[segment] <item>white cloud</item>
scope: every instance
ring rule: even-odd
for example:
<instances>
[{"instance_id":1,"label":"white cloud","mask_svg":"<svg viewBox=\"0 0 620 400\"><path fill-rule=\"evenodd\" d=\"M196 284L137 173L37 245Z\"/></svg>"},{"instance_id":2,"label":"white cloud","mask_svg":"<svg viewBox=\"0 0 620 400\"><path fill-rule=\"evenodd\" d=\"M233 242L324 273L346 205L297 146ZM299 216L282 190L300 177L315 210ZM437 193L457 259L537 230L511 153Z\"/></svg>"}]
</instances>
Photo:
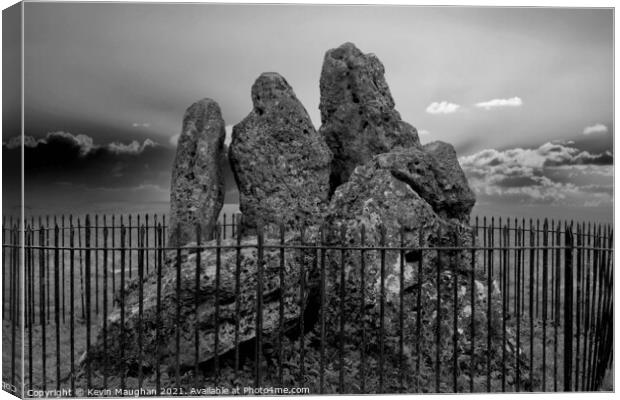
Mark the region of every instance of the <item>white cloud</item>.
<instances>
[{"instance_id":1,"label":"white cloud","mask_svg":"<svg viewBox=\"0 0 620 400\"><path fill-rule=\"evenodd\" d=\"M150 127L150 123L140 123L134 122L133 124L132 122L132 127L137 128L148 128Z\"/></svg>"},{"instance_id":2,"label":"white cloud","mask_svg":"<svg viewBox=\"0 0 620 400\"><path fill-rule=\"evenodd\" d=\"M583 133L585 135L598 134L602 133L606 133L608 132L608 128L604 125L600 123L597 123L597 124L584 128Z\"/></svg>"},{"instance_id":3,"label":"white cloud","mask_svg":"<svg viewBox=\"0 0 620 400\"><path fill-rule=\"evenodd\" d=\"M114 154L139 154L143 152L147 147L154 147L159 145L150 139L146 138L142 144L136 141L135 140L128 144L117 142L112 142L106 146L109 151Z\"/></svg>"},{"instance_id":4,"label":"white cloud","mask_svg":"<svg viewBox=\"0 0 620 400\"><path fill-rule=\"evenodd\" d=\"M423 129L419 129L421 130L418 130L418 134L421 135L429 135L431 132L427 130Z\"/></svg>"},{"instance_id":5,"label":"white cloud","mask_svg":"<svg viewBox=\"0 0 620 400\"><path fill-rule=\"evenodd\" d=\"M170 144L174 146L176 146L178 142L179 136L180 138L180 133L172 136L169 140Z\"/></svg>"},{"instance_id":6,"label":"white cloud","mask_svg":"<svg viewBox=\"0 0 620 400\"><path fill-rule=\"evenodd\" d=\"M476 103L475 106L479 108L483 108L487 110L495 108L506 107L520 107L523 103L521 98L517 97L513 97L508 99L494 99L487 101Z\"/></svg>"},{"instance_id":7,"label":"white cloud","mask_svg":"<svg viewBox=\"0 0 620 400\"><path fill-rule=\"evenodd\" d=\"M595 154L562 144L548 142L534 149L513 148L501 151L493 149L486 149L469 156L461 157L459 160L473 190L481 197L493 197L501 201L514 201L534 204L541 203L583 206L587 200L595 200L602 204L611 204L611 193L605 185L610 181L610 173L613 169L613 154L608 151L599 154ZM593 187L592 182L598 182Z\"/></svg>"},{"instance_id":8,"label":"white cloud","mask_svg":"<svg viewBox=\"0 0 620 400\"><path fill-rule=\"evenodd\" d=\"M426 112L432 114L450 114L456 112L461 106L457 104L444 101L440 102L433 102L426 108Z\"/></svg>"}]
</instances>

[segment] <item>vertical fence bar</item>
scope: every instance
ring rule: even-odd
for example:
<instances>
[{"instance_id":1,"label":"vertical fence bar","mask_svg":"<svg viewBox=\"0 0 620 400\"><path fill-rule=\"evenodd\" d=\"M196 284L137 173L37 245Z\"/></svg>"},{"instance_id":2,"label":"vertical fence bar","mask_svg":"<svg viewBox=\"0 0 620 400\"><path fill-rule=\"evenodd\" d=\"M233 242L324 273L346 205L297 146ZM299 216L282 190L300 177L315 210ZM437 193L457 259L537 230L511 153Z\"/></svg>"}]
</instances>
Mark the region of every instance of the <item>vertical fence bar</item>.
<instances>
[{"instance_id":1,"label":"vertical fence bar","mask_svg":"<svg viewBox=\"0 0 620 400\"><path fill-rule=\"evenodd\" d=\"M510 237L509 239L510 231L510 222L508 219L503 231L503 239L502 237L503 245L503 262L500 270L503 292L502 301L502 375L501 384L502 392L506 392L506 345L507 341L506 332L506 324L509 305L509 281L510 277L509 264L509 251ZM501 222L500 224L500 230L501 228Z\"/></svg>"},{"instance_id":2,"label":"vertical fence bar","mask_svg":"<svg viewBox=\"0 0 620 400\"><path fill-rule=\"evenodd\" d=\"M321 246L320 277L320 355L319 388L320 394L324 394L325 378L325 301L326 297L325 290L326 290L325 283L326 276L325 275L326 247L325 249L325 229L324 225L321 225L319 234L319 238ZM363 385L364 377L364 363L363 359L364 351L362 347L361 354L360 372L361 374L361 385ZM282 242L284 240L282 224L280 230ZM363 266L363 249L361 265ZM281 372L281 364L279 370ZM362 297L362 304L363 302L363 294Z\"/></svg>"},{"instance_id":3,"label":"vertical fence bar","mask_svg":"<svg viewBox=\"0 0 620 400\"><path fill-rule=\"evenodd\" d=\"M518 228L516 232L519 236L518 243L521 248L518 249L517 263L515 266L516 275L515 300L516 328L516 348L515 367L516 373L515 388L516 392L520 392L520 366L519 359L521 348L520 338L521 328L521 315L522 289L521 285L522 273L521 271L522 267L522 260L524 257L524 233L525 227L522 220L522 225Z\"/></svg>"},{"instance_id":4,"label":"vertical fence bar","mask_svg":"<svg viewBox=\"0 0 620 400\"><path fill-rule=\"evenodd\" d=\"M547 352L546 347L547 343L546 328L547 322L548 290L547 286L548 284L548 231L548 220L545 218L543 225L543 248L542 261L543 275L542 282L543 288L542 323L542 391L546 393L546 358Z\"/></svg>"},{"instance_id":5,"label":"vertical fence bar","mask_svg":"<svg viewBox=\"0 0 620 400\"><path fill-rule=\"evenodd\" d=\"M144 278L144 265L145 249L144 251L145 243L144 244L145 236L145 227L138 225L137 229L139 229L138 244L138 388L142 390L143 382L143 358L144 360L143 351L143 317L144 309L143 304L144 292L143 288Z\"/></svg>"},{"instance_id":6,"label":"vertical fence bar","mask_svg":"<svg viewBox=\"0 0 620 400\"><path fill-rule=\"evenodd\" d=\"M181 294L181 261L182 251L179 245L176 250L176 310L175 341L175 384L179 393L181 391L180 372L180 341L181 319L181 300L180 302ZM176 229L177 229L176 233L177 237L181 237L180 225L177 225Z\"/></svg>"},{"instance_id":7,"label":"vertical fence bar","mask_svg":"<svg viewBox=\"0 0 620 400\"><path fill-rule=\"evenodd\" d=\"M221 231L218 224L215 228L216 252L216 270L215 283L216 287L215 294L215 340L214 345L215 355L214 359L215 375L215 383L218 384L220 372L219 357L219 338L220 324L219 320L220 316L220 296L221 274ZM257 331L257 338L259 334L259 331ZM198 254L197 258L199 258Z\"/></svg>"},{"instance_id":8,"label":"vertical fence bar","mask_svg":"<svg viewBox=\"0 0 620 400\"><path fill-rule=\"evenodd\" d=\"M535 314L533 297L534 281L536 281L536 311L538 308L538 301L539 297L538 292L538 281L539 283L538 274L539 270L538 261L538 249L536 241L539 235L539 222L537 219L536 227L536 231L534 231L533 224L532 219L530 219L529 230L529 240L530 247L529 256L529 311L530 333L530 356L529 371L530 379L533 375L534 369L534 312ZM530 385L530 391L533 391L533 385ZM534 237L534 232L537 234Z\"/></svg>"},{"instance_id":9,"label":"vertical fence bar","mask_svg":"<svg viewBox=\"0 0 620 400\"><path fill-rule=\"evenodd\" d=\"M360 368L361 392L365 394L366 376L366 332L365 309L365 296L366 292L365 271L365 263L366 251L365 253L366 239L365 226L362 223L360 235L360 242L362 249L360 252L360 270L361 274L360 289L360 310L362 333L361 331ZM322 261L323 277L324 275L324 258ZM322 339L324 341L324 334Z\"/></svg>"},{"instance_id":10,"label":"vertical fence bar","mask_svg":"<svg viewBox=\"0 0 620 400\"><path fill-rule=\"evenodd\" d=\"M109 357L107 349L108 344L107 341L107 329L108 297L108 236L109 232L105 214L103 217L103 287L103 302L102 307L103 311L102 320L102 329L103 339L104 357L103 378L103 387L107 387L107 382L109 361Z\"/></svg>"},{"instance_id":11,"label":"vertical fence bar","mask_svg":"<svg viewBox=\"0 0 620 400\"><path fill-rule=\"evenodd\" d=\"M256 294L257 298L256 311L256 335L255 358L255 387L260 387L262 380L261 355L262 355L262 324L263 302L263 262L264 240L263 227L262 222L259 225L257 235L257 250L258 254L257 271L257 279Z\"/></svg>"},{"instance_id":12,"label":"vertical fence bar","mask_svg":"<svg viewBox=\"0 0 620 400\"><path fill-rule=\"evenodd\" d=\"M115 284L116 280L115 276L116 274L116 254L114 250L113 250L112 255L112 277L111 275L112 281L112 299L116 298L115 297L116 289ZM111 242L112 248L115 249L116 245L115 240L116 235L115 222L115 215L112 215L111 220Z\"/></svg>"},{"instance_id":13,"label":"vertical fence bar","mask_svg":"<svg viewBox=\"0 0 620 400\"><path fill-rule=\"evenodd\" d=\"M489 236L488 242L491 244L487 249L483 251L484 256L488 254L485 258L485 264L487 271L487 315L491 315L491 306L492 296L491 291L493 287L492 276L493 250L492 242L493 232L493 220L492 218L491 233L492 234L488 235L487 230L487 221L485 216L484 219L484 225L485 241L484 246L487 247L487 240L486 236ZM487 356L486 360L487 372L487 392L491 392L491 331L491 319L487 317L487 350L486 354ZM486 265L488 261L489 265Z\"/></svg>"},{"instance_id":14,"label":"vertical fence bar","mask_svg":"<svg viewBox=\"0 0 620 400\"><path fill-rule=\"evenodd\" d=\"M95 267L95 314L99 316L99 249L98 251L99 245L99 225L98 214L95 214L94 239L95 251L94 249Z\"/></svg>"},{"instance_id":15,"label":"vertical fence bar","mask_svg":"<svg viewBox=\"0 0 620 400\"><path fill-rule=\"evenodd\" d=\"M32 299L31 283L32 259L32 248L33 244L32 237L32 224L30 224L25 231L25 263L26 269L25 273L26 293L26 309L25 307L26 315L26 326L28 330L28 388L33 389L32 379L33 372L32 347L32 315L31 313L32 309L31 305Z\"/></svg>"},{"instance_id":16,"label":"vertical fence bar","mask_svg":"<svg viewBox=\"0 0 620 400\"><path fill-rule=\"evenodd\" d=\"M440 376L441 372L440 351L441 325L441 294L440 296L441 288L441 266L439 261L436 266L436 286L437 294L436 305L435 348L435 393L440 393ZM437 259L440 260L441 258L440 250L436 250Z\"/></svg>"},{"instance_id":17,"label":"vertical fence bar","mask_svg":"<svg viewBox=\"0 0 620 400\"><path fill-rule=\"evenodd\" d=\"M405 244L404 235L404 228L402 225L399 230L400 238L400 244L401 248L399 256L400 265L399 276L399 393L403 393L404 389L405 361L404 356L404 285L405 255L404 248Z\"/></svg>"},{"instance_id":18,"label":"vertical fence bar","mask_svg":"<svg viewBox=\"0 0 620 400\"><path fill-rule=\"evenodd\" d=\"M120 335L120 354L121 360L125 360L125 276L126 254L126 229L124 225L122 215L120 221L120 257L121 269L119 285L120 297L121 330ZM126 386L126 370L124 362L122 365L122 371L120 371L120 375L121 389L124 390Z\"/></svg>"},{"instance_id":19,"label":"vertical fence bar","mask_svg":"<svg viewBox=\"0 0 620 400\"><path fill-rule=\"evenodd\" d=\"M560 301L560 285L561 281L560 268L561 244L561 225L558 220L555 230L555 239L556 247L554 264L555 275L554 298L555 303L554 306L554 312L555 316L554 321L554 365L553 369L554 383L554 391L557 392L557 384L558 354L558 329L559 323Z\"/></svg>"},{"instance_id":20,"label":"vertical fence bar","mask_svg":"<svg viewBox=\"0 0 620 400\"><path fill-rule=\"evenodd\" d=\"M132 231L133 233L132 226L132 214L128 215L128 225L127 229L128 233L128 245L127 249L128 253L128 268L129 280L133 279L132 278L132 248L133 250L132 243L132 235L133 237Z\"/></svg>"},{"instance_id":21,"label":"vertical fence bar","mask_svg":"<svg viewBox=\"0 0 620 400\"><path fill-rule=\"evenodd\" d=\"M471 246L471 273L470 277L471 281L470 284L471 288L470 293L471 315L471 346L470 351L471 355L470 370L470 392L474 393L474 378L476 366L475 359L475 338L476 334L475 325L475 314L476 286L475 282L476 272L476 240L478 236L478 218L476 215L475 222L475 227L472 235Z\"/></svg>"},{"instance_id":22,"label":"vertical fence bar","mask_svg":"<svg viewBox=\"0 0 620 400\"><path fill-rule=\"evenodd\" d=\"M421 339L421 298L423 270L424 250L425 245L424 230L421 225L418 229L418 239L420 251L420 259L418 260L417 279L416 317L416 391L420 393L420 378L421 356L421 349L420 345Z\"/></svg>"},{"instance_id":23,"label":"vertical fence bar","mask_svg":"<svg viewBox=\"0 0 620 400\"><path fill-rule=\"evenodd\" d=\"M11 310L11 382L12 386L16 387L16 373L17 349L16 342L17 338L16 333L19 322L19 313L18 309L19 291L19 238L20 222L18 221L16 225L13 226L12 239L13 246L12 251L11 280L11 294L10 292L11 304L10 308Z\"/></svg>"},{"instance_id":24,"label":"vertical fence bar","mask_svg":"<svg viewBox=\"0 0 620 400\"><path fill-rule=\"evenodd\" d=\"M49 222L49 214L46 217L46 224L45 228L46 238L47 256L46 263L46 273L45 275L47 280L46 285L47 290L46 295L46 300L47 312L46 314L47 318L48 323L51 318L51 307L52 303L50 300L50 294L51 290L50 279L51 275L52 275L50 271L52 263L51 240L50 238L51 234L51 230Z\"/></svg>"},{"instance_id":25,"label":"vertical fence bar","mask_svg":"<svg viewBox=\"0 0 620 400\"><path fill-rule=\"evenodd\" d=\"M61 309L63 326L66 323L66 319L65 315L66 313L65 302L65 292L66 288L65 275L65 250L63 250L62 253L61 260ZM61 247L65 248L65 218L64 213L61 217L61 230L60 228L61 236Z\"/></svg>"},{"instance_id":26,"label":"vertical fence bar","mask_svg":"<svg viewBox=\"0 0 620 400\"><path fill-rule=\"evenodd\" d=\"M591 248L591 227L590 222L588 222L585 238L586 251L584 251L586 260L585 261L585 280L584 319L584 338L582 358L582 369L581 367L582 374L581 378L582 386L582 390L588 390L586 378L587 376L587 356L589 352L590 336L590 323L591 319L590 306L590 291L591 267L590 262Z\"/></svg>"},{"instance_id":27,"label":"vertical fence bar","mask_svg":"<svg viewBox=\"0 0 620 400\"><path fill-rule=\"evenodd\" d=\"M2 224L2 319L5 320L6 318L6 299L7 287L6 289L7 276L6 272L8 263L6 258L7 252L8 254L7 247L10 243L9 236L7 231L6 222L6 217L7 216L3 215ZM41 231L41 227L39 222L39 231Z\"/></svg>"},{"instance_id":28,"label":"vertical fence bar","mask_svg":"<svg viewBox=\"0 0 620 400\"><path fill-rule=\"evenodd\" d=\"M304 332L305 296L305 290L306 281L305 277L306 265L305 267L307 251L302 248L302 261L300 264L300 301L299 305L300 311L299 321L300 335L300 363L299 367L300 371L300 386L304 386L305 364L305 336ZM305 248L305 226L303 222L300 231L300 245Z\"/></svg>"},{"instance_id":29,"label":"vertical fence bar","mask_svg":"<svg viewBox=\"0 0 620 400\"><path fill-rule=\"evenodd\" d=\"M384 393L384 379L385 349L385 270L386 252L385 248L386 244L386 227L382 225L380 227L380 243L381 247L380 254L380 327L379 370L379 393ZM342 286L344 289L344 262L341 271L342 274L341 279L343 283ZM340 299L344 299L344 294L342 294ZM344 318L344 313L341 317ZM342 337L345 336L341 333Z\"/></svg>"},{"instance_id":30,"label":"vertical fence bar","mask_svg":"<svg viewBox=\"0 0 620 400\"><path fill-rule=\"evenodd\" d=\"M162 324L162 318L161 314L162 310L161 303L162 275L163 253L164 242L163 229L161 223L157 227L157 259L156 268L157 272L156 285L157 298L156 303L157 322L156 327L156 393L158 396L161 392L161 368L160 364L161 354L161 335L160 328Z\"/></svg>"},{"instance_id":31,"label":"vertical fence bar","mask_svg":"<svg viewBox=\"0 0 620 400\"><path fill-rule=\"evenodd\" d=\"M57 390L60 390L60 367L61 363L60 354L60 322L59 313L60 305L59 298L60 298L59 287L59 227L54 217L54 279L55 297L54 301L55 317L56 345L56 386Z\"/></svg>"},{"instance_id":32,"label":"vertical fence bar","mask_svg":"<svg viewBox=\"0 0 620 400\"><path fill-rule=\"evenodd\" d=\"M39 307L41 331L41 352L42 374L42 378L41 387L44 392L46 389L46 324L47 319L46 316L45 295L46 291L45 282L46 277L45 274L45 262L46 254L44 245L45 237L45 230L42 226L41 222L41 218L39 218L39 242L41 246L39 253L39 301L40 307Z\"/></svg>"},{"instance_id":33,"label":"vertical fence bar","mask_svg":"<svg viewBox=\"0 0 620 400\"><path fill-rule=\"evenodd\" d=\"M458 270L457 266L458 254L458 250L451 251L451 257L453 280L453 352L453 392L458 394L457 380L458 358ZM457 234L453 234L454 248L459 248L459 238Z\"/></svg>"},{"instance_id":34,"label":"vertical fence bar","mask_svg":"<svg viewBox=\"0 0 620 400\"><path fill-rule=\"evenodd\" d=\"M72 215L69 215L69 243L70 247L69 254L69 269L69 284L70 288L69 299L70 315L69 313L70 323L70 365L71 371L70 375L71 389L72 398L76 396L75 389L75 298L74 300L75 292L75 281L74 283L75 276L74 272L75 264L75 252L74 248L75 240L75 234Z\"/></svg>"},{"instance_id":35,"label":"vertical fence bar","mask_svg":"<svg viewBox=\"0 0 620 400\"><path fill-rule=\"evenodd\" d=\"M571 391L572 387L572 355L573 323L573 300L572 296L573 288L573 240L572 225L565 229L565 255L564 259L565 263L564 312L564 364L564 391Z\"/></svg>"},{"instance_id":36,"label":"vertical fence bar","mask_svg":"<svg viewBox=\"0 0 620 400\"><path fill-rule=\"evenodd\" d=\"M199 321L198 321L200 301L200 285L201 263L201 227L199 223L196 223L195 230L197 247L196 252L196 262L194 288L194 311L196 320L194 322L194 386L198 388L199 361L200 346L199 333ZM219 271L219 258L216 262L216 267ZM216 329L216 342L219 335L219 333ZM217 305L219 302L219 297L216 301ZM216 276L216 280L219 280L219 276ZM217 281L216 287L220 284Z\"/></svg>"},{"instance_id":37,"label":"vertical fence bar","mask_svg":"<svg viewBox=\"0 0 620 400\"><path fill-rule=\"evenodd\" d=\"M240 287L241 255L241 236L239 233L236 237L236 258L235 281L235 292L236 296L235 307L236 311L235 324L235 377L236 379L240 367L239 362L239 342L240 320L240 295L241 291ZM282 357L283 313L283 301L280 297L280 307L279 322L280 326L279 333L279 367L280 385L282 382ZM280 293L284 293L283 281L284 271L284 249L282 246L281 252ZM284 240L283 228L281 228L282 244ZM236 232L240 232L239 228Z\"/></svg>"},{"instance_id":38,"label":"vertical fence bar","mask_svg":"<svg viewBox=\"0 0 620 400\"><path fill-rule=\"evenodd\" d=\"M346 228L344 224L341 226L340 237L341 252L340 257L340 271L339 312L339 388L339 394L344 394L344 345L345 309L344 305L345 297L345 258L346 256L344 248L346 243ZM382 388L382 362L380 359L380 366L379 387Z\"/></svg>"},{"instance_id":39,"label":"vertical fence bar","mask_svg":"<svg viewBox=\"0 0 620 400\"><path fill-rule=\"evenodd\" d=\"M580 349L581 323L581 309L582 295L581 291L582 281L582 267L583 269L582 258L583 237L580 224L576 224L577 232L576 237L577 241L576 252L577 274L576 295L577 296L575 305L576 311L576 336L574 381L575 391L579 390Z\"/></svg>"},{"instance_id":40,"label":"vertical fence bar","mask_svg":"<svg viewBox=\"0 0 620 400\"><path fill-rule=\"evenodd\" d=\"M85 221L85 237L84 241L85 249L85 265L86 307L86 348L87 354L90 354L91 338L91 282L91 251L90 247L91 243L91 227L90 216L86 214ZM90 363L90 359L88 356L86 360L86 365L87 387L92 388L92 376Z\"/></svg>"}]
</instances>

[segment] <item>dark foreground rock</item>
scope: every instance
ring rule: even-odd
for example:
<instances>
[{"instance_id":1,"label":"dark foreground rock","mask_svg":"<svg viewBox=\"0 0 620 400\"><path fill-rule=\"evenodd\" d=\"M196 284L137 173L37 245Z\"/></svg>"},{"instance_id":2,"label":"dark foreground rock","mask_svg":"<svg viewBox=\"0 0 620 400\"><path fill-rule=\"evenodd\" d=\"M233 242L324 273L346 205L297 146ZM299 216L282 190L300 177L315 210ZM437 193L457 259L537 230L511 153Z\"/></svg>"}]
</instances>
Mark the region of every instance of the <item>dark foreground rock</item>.
<instances>
[{"instance_id":1,"label":"dark foreground rock","mask_svg":"<svg viewBox=\"0 0 620 400\"><path fill-rule=\"evenodd\" d=\"M232 140L229 152L230 163L239 189L240 199L240 209L244 216L243 224L251 231L255 229L258 222L278 224L283 223L288 227L298 227L302 221L313 222L319 221L328 196L331 153L321 136L316 132L305 109L286 80L277 73L264 73L257 79L252 88L253 110L244 120L234 126Z\"/></svg>"},{"instance_id":2,"label":"dark foreground rock","mask_svg":"<svg viewBox=\"0 0 620 400\"><path fill-rule=\"evenodd\" d=\"M345 43L339 47L328 51L325 55L320 80L320 107L322 124L320 131L334 155L331 168L331 191L346 181L356 166L366 163L374 155L387 152L398 147L421 147L416 129L401 119L400 114L396 111L394 102L384 76L384 66L374 54L363 54L353 43Z\"/></svg>"},{"instance_id":3,"label":"dark foreground rock","mask_svg":"<svg viewBox=\"0 0 620 400\"><path fill-rule=\"evenodd\" d=\"M219 278L216 274L216 261L218 256L216 250L205 250L200 253L200 267L197 286L196 281L197 253L185 251L178 271L174 254L162 270L161 287L161 314L157 314L157 274L152 274L144 281L142 321L140 326L139 288L137 278L127 285L124 303L124 330L121 321L121 310L117 306L107 319L107 348L104 348L103 335L100 331L93 349L88 357L95 370L102 371L106 360L110 363L107 369L115 371L126 371L130 375L136 375L140 367L146 375L153 373L158 358L163 371L170 373L175 369L177 355L181 371L193 369L196 362L203 367L217 355L222 355L234 349L237 342L242 346L256 337L257 266L258 256L256 247L241 248L238 261L236 250L232 247L220 251L220 263ZM263 290L262 335L265 342L272 342L282 323L285 334L300 327L301 305L306 305L308 296L316 294L316 276L313 265L301 251L286 251L282 272L278 249L264 249L262 286ZM256 245L256 237L243 240L242 246ZM142 364L140 364L139 327L142 327ZM218 315L219 338L216 351L216 308ZM237 241L225 240L221 246L234 246ZM176 351L176 340L177 328L180 335L180 348ZM195 333L198 332L199 350L195 351ZM301 276L305 279L305 288L302 301ZM239 262L239 287L236 280L237 262ZM284 320L280 321L280 301ZM280 281L280 272L284 278L283 287ZM207 242L205 246L213 246L216 242ZM219 292L215 287L219 279ZM267 241L266 245L277 243ZM160 339L158 347L157 331ZM288 238L287 243L294 239Z\"/></svg>"},{"instance_id":4,"label":"dark foreground rock","mask_svg":"<svg viewBox=\"0 0 620 400\"><path fill-rule=\"evenodd\" d=\"M223 176L221 169L225 131L225 125L219 106L215 101L205 98L191 105L185 113L183 120L183 128L179 138L172 173L171 188L169 246L181 246L196 239L196 225L201 227L203 237L210 238L223 204L224 197Z\"/></svg>"}]
</instances>

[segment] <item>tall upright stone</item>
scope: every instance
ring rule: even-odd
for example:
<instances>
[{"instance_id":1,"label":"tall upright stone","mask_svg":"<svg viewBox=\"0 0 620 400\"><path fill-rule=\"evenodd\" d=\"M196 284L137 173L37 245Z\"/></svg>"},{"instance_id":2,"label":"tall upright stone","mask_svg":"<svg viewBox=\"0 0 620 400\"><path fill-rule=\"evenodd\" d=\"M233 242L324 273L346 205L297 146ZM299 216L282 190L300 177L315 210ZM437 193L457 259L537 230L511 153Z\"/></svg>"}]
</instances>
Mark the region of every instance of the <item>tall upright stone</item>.
<instances>
[{"instance_id":1,"label":"tall upright stone","mask_svg":"<svg viewBox=\"0 0 620 400\"><path fill-rule=\"evenodd\" d=\"M169 246L180 246L196 240L196 226L200 225L203 239L210 239L224 201L223 175L221 170L222 160L224 156L225 123L222 117L219 105L213 99L205 98L193 104L186 110L183 120L182 131L178 140L177 150L172 173L171 192L170 228Z\"/></svg>"},{"instance_id":2,"label":"tall upright stone","mask_svg":"<svg viewBox=\"0 0 620 400\"><path fill-rule=\"evenodd\" d=\"M374 54L363 54L353 43L345 43L339 47L328 51L325 55L320 80L320 107L322 125L319 131L325 139L333 154L330 182L331 193L341 184L347 181L356 166L364 164L377 154L384 153L398 147L421 147L416 128L401 120L400 114L395 110L395 104L384 76L384 66Z\"/></svg>"},{"instance_id":3,"label":"tall upright stone","mask_svg":"<svg viewBox=\"0 0 620 400\"><path fill-rule=\"evenodd\" d=\"M240 199L240 209L244 216L243 225L250 232L260 223L268 226L283 223L289 228L298 226L302 223L313 224L320 220L328 198L331 152L323 139L316 131L305 108L297 98L292 88L281 75L272 72L262 74L255 82L252 88L253 109L245 119L233 127L232 140L229 150L229 160L239 189Z\"/></svg>"}]
</instances>

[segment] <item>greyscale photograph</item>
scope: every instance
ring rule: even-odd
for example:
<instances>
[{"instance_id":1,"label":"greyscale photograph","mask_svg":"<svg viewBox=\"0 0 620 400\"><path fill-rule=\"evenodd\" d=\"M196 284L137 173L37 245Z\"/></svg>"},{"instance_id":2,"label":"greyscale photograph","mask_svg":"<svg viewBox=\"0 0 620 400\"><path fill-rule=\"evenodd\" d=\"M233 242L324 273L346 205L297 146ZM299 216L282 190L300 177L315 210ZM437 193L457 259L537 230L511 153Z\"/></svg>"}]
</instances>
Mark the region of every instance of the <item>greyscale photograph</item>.
<instances>
[{"instance_id":1,"label":"greyscale photograph","mask_svg":"<svg viewBox=\"0 0 620 400\"><path fill-rule=\"evenodd\" d=\"M61 397L324 395L556 392L614 392L614 8L461 6L23 1L2 10L2 390L20 398Z\"/></svg>"}]
</instances>

